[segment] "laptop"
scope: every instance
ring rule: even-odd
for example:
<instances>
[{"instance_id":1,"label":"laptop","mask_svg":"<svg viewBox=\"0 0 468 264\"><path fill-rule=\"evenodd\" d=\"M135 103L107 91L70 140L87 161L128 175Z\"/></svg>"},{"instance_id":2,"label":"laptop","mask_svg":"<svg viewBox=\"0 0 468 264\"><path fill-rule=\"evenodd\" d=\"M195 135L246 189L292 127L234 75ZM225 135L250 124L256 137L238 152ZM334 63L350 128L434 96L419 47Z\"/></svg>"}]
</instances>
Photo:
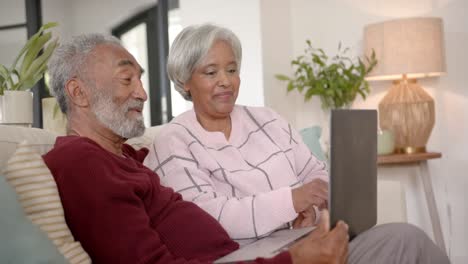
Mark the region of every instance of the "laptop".
<instances>
[{"instance_id":1,"label":"laptop","mask_svg":"<svg viewBox=\"0 0 468 264\"><path fill-rule=\"evenodd\" d=\"M349 234L351 239L357 235L374 226L377 220L377 110L332 110L330 126L330 172L329 195L330 226L334 227L339 220L345 221L349 227Z\"/></svg>"},{"instance_id":2,"label":"laptop","mask_svg":"<svg viewBox=\"0 0 468 264\"><path fill-rule=\"evenodd\" d=\"M334 227L339 220L344 220L349 226L350 239L370 228L376 224L377 213L377 110L332 110L330 126L330 175L329 206L331 226ZM308 235L315 227L308 228L280 230L241 248L215 261L215 263L228 263L251 260L261 257L267 258L272 257L285 250L296 241Z\"/></svg>"}]
</instances>

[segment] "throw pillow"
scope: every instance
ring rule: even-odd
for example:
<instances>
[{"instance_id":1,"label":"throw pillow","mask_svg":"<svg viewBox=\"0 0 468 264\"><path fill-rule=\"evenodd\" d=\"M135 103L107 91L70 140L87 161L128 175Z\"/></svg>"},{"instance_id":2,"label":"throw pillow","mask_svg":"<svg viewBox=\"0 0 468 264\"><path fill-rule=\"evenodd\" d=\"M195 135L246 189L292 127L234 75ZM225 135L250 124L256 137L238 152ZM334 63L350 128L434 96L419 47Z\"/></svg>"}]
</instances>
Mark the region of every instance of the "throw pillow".
<instances>
[{"instance_id":1,"label":"throw pillow","mask_svg":"<svg viewBox=\"0 0 468 264\"><path fill-rule=\"evenodd\" d=\"M26 263L28 264L39 263L63 264L67 263L63 256L59 253L57 249L47 237L45 233L31 223L31 222L25 215L17 199L15 191L11 187L6 181L4 177L0 175L0 207L2 216L0 218L0 234L2 234L0 240L0 263Z\"/></svg>"},{"instance_id":2,"label":"throw pillow","mask_svg":"<svg viewBox=\"0 0 468 264\"><path fill-rule=\"evenodd\" d=\"M321 146L320 141L321 134L322 130L320 126L313 126L311 127L305 128L300 131L300 134L304 142L308 147L311 152L320 160L322 161L326 161L326 158Z\"/></svg>"},{"instance_id":3,"label":"throw pillow","mask_svg":"<svg viewBox=\"0 0 468 264\"><path fill-rule=\"evenodd\" d=\"M8 161L4 173L6 179L14 188L25 213L31 221L47 234L49 238L70 263L91 263L90 258L81 246L79 242L75 242L73 237L65 222L64 213L55 181L52 175L40 155L36 153L32 147L26 142L19 144L16 151Z\"/></svg>"}]
</instances>

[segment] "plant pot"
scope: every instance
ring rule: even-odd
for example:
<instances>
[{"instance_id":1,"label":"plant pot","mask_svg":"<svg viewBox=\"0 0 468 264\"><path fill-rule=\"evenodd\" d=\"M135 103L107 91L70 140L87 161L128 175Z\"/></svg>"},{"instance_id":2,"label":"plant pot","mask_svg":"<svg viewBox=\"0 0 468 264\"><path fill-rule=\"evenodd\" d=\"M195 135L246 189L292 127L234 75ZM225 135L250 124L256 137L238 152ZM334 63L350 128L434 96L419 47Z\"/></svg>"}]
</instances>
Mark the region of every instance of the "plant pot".
<instances>
[{"instance_id":1,"label":"plant pot","mask_svg":"<svg viewBox=\"0 0 468 264\"><path fill-rule=\"evenodd\" d=\"M58 103L54 97L48 98L42 98L42 107L43 125L43 129L57 133L61 135L65 135L66 133L67 120L65 116L58 107Z\"/></svg>"},{"instance_id":2,"label":"plant pot","mask_svg":"<svg viewBox=\"0 0 468 264\"><path fill-rule=\"evenodd\" d=\"M327 159L328 160L329 159L330 145L330 134L331 130L330 129L331 119L331 115L332 109L323 109L322 114L322 121L321 125L322 127L322 135L320 139L320 143ZM334 108L337 109L351 109L351 104L348 104L343 107L339 108Z\"/></svg>"},{"instance_id":3,"label":"plant pot","mask_svg":"<svg viewBox=\"0 0 468 264\"><path fill-rule=\"evenodd\" d=\"M31 126L33 119L33 93L29 91L4 91L4 95L0 97L0 124L9 125Z\"/></svg>"}]
</instances>

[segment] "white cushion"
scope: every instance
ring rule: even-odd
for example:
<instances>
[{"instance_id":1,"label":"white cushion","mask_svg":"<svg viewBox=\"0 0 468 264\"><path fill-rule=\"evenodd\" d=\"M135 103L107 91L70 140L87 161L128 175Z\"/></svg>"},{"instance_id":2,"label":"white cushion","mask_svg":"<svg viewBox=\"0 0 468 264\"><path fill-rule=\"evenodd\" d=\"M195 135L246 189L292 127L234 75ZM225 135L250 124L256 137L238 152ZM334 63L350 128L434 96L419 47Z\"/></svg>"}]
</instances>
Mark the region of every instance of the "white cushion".
<instances>
[{"instance_id":1,"label":"white cushion","mask_svg":"<svg viewBox=\"0 0 468 264\"><path fill-rule=\"evenodd\" d=\"M24 141L30 142L30 147L36 152L40 154L44 154L53 148L55 141L57 135L51 132L42 129L21 127L15 126L0 125L0 168L4 167L7 161L15 151L18 144Z\"/></svg>"}]
</instances>

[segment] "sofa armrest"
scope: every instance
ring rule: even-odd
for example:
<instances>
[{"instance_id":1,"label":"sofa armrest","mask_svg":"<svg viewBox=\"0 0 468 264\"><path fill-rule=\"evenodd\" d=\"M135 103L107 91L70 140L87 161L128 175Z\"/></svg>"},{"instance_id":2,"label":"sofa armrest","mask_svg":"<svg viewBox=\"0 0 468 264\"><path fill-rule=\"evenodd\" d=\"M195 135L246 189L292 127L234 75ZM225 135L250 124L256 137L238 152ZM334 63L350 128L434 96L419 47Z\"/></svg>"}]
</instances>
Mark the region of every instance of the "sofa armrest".
<instances>
[{"instance_id":1,"label":"sofa armrest","mask_svg":"<svg viewBox=\"0 0 468 264\"><path fill-rule=\"evenodd\" d=\"M147 147L147 148L152 144L153 140L157 135L163 126L164 125L157 125L159 126L155 126L147 128L146 128L145 132L142 136L134 138L129 139L126 143L130 145L136 149L139 149L143 147Z\"/></svg>"},{"instance_id":2,"label":"sofa armrest","mask_svg":"<svg viewBox=\"0 0 468 264\"><path fill-rule=\"evenodd\" d=\"M39 154L44 154L53 148L57 134L41 129L35 128L31 128L15 126L0 125L0 168L3 168L10 157L15 151L18 144L24 141L29 142L31 147Z\"/></svg>"}]
</instances>

